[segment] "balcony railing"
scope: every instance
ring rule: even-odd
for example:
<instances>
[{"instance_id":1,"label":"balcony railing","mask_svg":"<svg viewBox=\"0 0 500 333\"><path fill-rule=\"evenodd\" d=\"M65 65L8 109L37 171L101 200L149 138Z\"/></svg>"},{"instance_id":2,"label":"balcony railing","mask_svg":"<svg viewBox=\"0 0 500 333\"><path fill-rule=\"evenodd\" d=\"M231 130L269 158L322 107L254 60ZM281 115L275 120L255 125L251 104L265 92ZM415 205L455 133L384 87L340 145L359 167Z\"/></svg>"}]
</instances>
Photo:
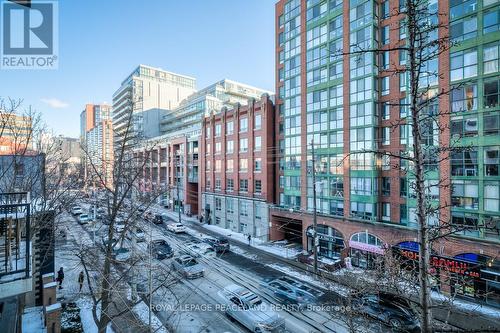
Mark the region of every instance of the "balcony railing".
<instances>
[{"instance_id":1,"label":"balcony railing","mask_svg":"<svg viewBox=\"0 0 500 333\"><path fill-rule=\"evenodd\" d=\"M0 193L0 284L17 280L30 278L31 274L30 259L31 261L30 224L30 196L26 191L21 193Z\"/></svg>"}]
</instances>

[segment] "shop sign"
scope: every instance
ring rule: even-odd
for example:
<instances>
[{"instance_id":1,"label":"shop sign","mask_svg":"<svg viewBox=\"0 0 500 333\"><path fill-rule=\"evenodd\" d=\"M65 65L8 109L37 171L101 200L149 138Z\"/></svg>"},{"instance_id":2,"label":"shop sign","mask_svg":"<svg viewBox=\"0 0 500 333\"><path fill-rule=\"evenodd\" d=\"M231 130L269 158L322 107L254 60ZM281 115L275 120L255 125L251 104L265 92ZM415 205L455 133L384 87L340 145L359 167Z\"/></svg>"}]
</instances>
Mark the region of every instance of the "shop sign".
<instances>
[{"instance_id":1,"label":"shop sign","mask_svg":"<svg viewBox=\"0 0 500 333\"><path fill-rule=\"evenodd\" d=\"M433 255L430 257L430 261L432 268L437 269L442 269L454 273L475 278L480 278L480 270L479 264L474 264L464 261L456 259ZM409 250L397 249L400 254L409 259L417 261L419 260L419 253Z\"/></svg>"},{"instance_id":2,"label":"shop sign","mask_svg":"<svg viewBox=\"0 0 500 333\"><path fill-rule=\"evenodd\" d=\"M350 240L349 242L349 246L352 248L358 249L364 251L383 255L385 250L378 246L360 242Z\"/></svg>"}]
</instances>

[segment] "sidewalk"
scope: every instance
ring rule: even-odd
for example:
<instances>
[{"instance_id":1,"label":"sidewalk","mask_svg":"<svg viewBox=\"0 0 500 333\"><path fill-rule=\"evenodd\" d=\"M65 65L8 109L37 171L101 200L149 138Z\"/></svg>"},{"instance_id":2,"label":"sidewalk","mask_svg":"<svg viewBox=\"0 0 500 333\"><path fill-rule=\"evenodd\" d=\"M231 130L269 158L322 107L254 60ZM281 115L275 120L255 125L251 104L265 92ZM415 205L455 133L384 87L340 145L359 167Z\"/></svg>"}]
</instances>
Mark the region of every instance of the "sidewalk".
<instances>
[{"instance_id":1,"label":"sidewalk","mask_svg":"<svg viewBox=\"0 0 500 333\"><path fill-rule=\"evenodd\" d=\"M197 232L213 237L222 236L230 238L232 244L239 246L234 252L241 255L256 261L262 259L275 262L266 266L279 270L286 274L313 284L324 284L325 282L317 279L312 272L312 267L288 258L274 249L270 249L257 240L252 240L251 246L249 246L245 236L232 231L209 225L200 224L196 218L182 215L182 221L188 225ZM478 332L487 330L492 331L500 331L500 309L466 301L461 299L455 299L452 304L453 308L448 317L448 313L447 309L434 309L436 318L441 321L445 321L447 317L447 322L452 325L471 332ZM342 276L338 274L333 274L322 272L320 277L328 279L331 283L327 283L326 289L329 289L337 293L341 296L345 294L349 287L348 283L340 281ZM176 221L178 218L178 214L163 208L161 211ZM433 293L433 299L437 301L446 299L446 296L438 293Z\"/></svg>"}]
</instances>

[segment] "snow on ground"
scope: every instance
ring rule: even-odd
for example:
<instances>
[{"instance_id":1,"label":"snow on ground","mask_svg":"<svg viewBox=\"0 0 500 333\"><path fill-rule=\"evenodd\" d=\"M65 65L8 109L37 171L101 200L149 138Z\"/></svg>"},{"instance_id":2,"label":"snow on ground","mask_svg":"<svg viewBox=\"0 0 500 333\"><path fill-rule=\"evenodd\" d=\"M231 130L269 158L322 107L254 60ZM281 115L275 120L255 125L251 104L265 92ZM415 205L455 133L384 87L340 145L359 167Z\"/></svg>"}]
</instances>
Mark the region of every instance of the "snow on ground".
<instances>
[{"instance_id":1,"label":"snow on ground","mask_svg":"<svg viewBox=\"0 0 500 333\"><path fill-rule=\"evenodd\" d=\"M92 304L91 300L87 297L81 297L76 300L76 304L80 309L80 316L83 329L85 333L93 333L98 332L97 326L94 321L92 313ZM106 330L107 333L115 333L111 327L111 323L109 323Z\"/></svg>"},{"instance_id":2,"label":"snow on ground","mask_svg":"<svg viewBox=\"0 0 500 333\"><path fill-rule=\"evenodd\" d=\"M467 301L455 298L453 301L449 297L437 292L433 291L432 294L432 299L437 300L444 302L448 302L452 303L455 308L469 312L473 312L490 317L494 318L498 318L500 321L500 309L491 307L483 304L473 303L467 302Z\"/></svg>"},{"instance_id":3,"label":"snow on ground","mask_svg":"<svg viewBox=\"0 0 500 333\"><path fill-rule=\"evenodd\" d=\"M149 324L149 308L142 300L141 302L135 305L132 310L138 317L141 322L148 326ZM168 332L156 315L152 312L151 319L151 323L153 331L159 333L168 333Z\"/></svg>"},{"instance_id":4,"label":"snow on ground","mask_svg":"<svg viewBox=\"0 0 500 333\"><path fill-rule=\"evenodd\" d=\"M258 255L249 253L240 247L238 246L232 245L231 247L231 251L237 254L253 261L257 261L258 257Z\"/></svg>"},{"instance_id":5,"label":"snow on ground","mask_svg":"<svg viewBox=\"0 0 500 333\"><path fill-rule=\"evenodd\" d=\"M271 242L265 242L259 239L251 238L251 246L259 249L266 252L285 258L292 259L302 252L302 249L295 248L289 246L289 244L283 241ZM204 224L202 227L222 235L228 238L239 241L244 243L248 243L248 235L236 232L213 225L208 225Z\"/></svg>"}]
</instances>

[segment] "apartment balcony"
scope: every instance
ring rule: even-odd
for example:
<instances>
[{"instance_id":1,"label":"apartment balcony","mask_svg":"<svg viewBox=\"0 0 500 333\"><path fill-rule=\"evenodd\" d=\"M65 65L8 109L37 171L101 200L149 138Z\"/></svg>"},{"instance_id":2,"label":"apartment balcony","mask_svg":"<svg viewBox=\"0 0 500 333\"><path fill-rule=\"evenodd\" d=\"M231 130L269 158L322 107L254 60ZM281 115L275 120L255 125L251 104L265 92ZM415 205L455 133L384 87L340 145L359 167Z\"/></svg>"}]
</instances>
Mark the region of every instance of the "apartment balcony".
<instances>
[{"instance_id":1,"label":"apartment balcony","mask_svg":"<svg viewBox=\"0 0 500 333\"><path fill-rule=\"evenodd\" d=\"M0 193L0 299L25 293L32 290L32 252L30 238L30 198L27 192L20 193Z\"/></svg>"}]
</instances>

